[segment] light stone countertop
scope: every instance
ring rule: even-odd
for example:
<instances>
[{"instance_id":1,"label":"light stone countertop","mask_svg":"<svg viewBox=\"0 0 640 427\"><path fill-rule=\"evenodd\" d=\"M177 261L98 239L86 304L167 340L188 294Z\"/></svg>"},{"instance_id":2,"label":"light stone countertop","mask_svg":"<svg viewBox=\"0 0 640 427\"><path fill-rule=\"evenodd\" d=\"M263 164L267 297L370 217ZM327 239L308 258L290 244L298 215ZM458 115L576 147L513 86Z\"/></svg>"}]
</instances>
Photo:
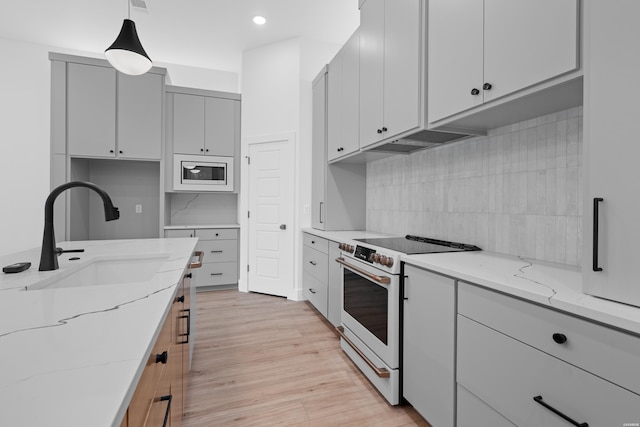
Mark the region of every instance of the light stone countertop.
<instances>
[{"instance_id":1,"label":"light stone countertop","mask_svg":"<svg viewBox=\"0 0 640 427\"><path fill-rule=\"evenodd\" d=\"M208 225L168 225L164 226L164 230L173 230L194 229L221 229L236 228L236 229L240 228L240 224L210 224Z\"/></svg>"},{"instance_id":2,"label":"light stone countertop","mask_svg":"<svg viewBox=\"0 0 640 427\"><path fill-rule=\"evenodd\" d=\"M400 258L406 263L526 300L607 325L640 335L640 308L598 298L582 293L582 280L580 268L484 251L431 254L405 255ZM306 227L301 231L338 242L368 237L386 237L386 234L367 231L331 231L327 232Z\"/></svg>"},{"instance_id":3,"label":"light stone countertop","mask_svg":"<svg viewBox=\"0 0 640 427\"><path fill-rule=\"evenodd\" d=\"M23 261L32 262L31 268L25 272L0 275L0 353L2 357L0 380L1 424L14 427L29 426L119 426L125 413L163 320L169 311L179 283L197 242L197 238L157 239L61 242L57 245L65 249L84 248L85 253L67 253L59 257L60 270L38 272L40 248L0 257L0 264L5 265ZM136 283L53 289L29 290L30 286L58 275L65 275L80 268L93 260L142 258L163 258L153 280ZM74 255L81 258L76 261L69 261Z\"/></svg>"}]
</instances>

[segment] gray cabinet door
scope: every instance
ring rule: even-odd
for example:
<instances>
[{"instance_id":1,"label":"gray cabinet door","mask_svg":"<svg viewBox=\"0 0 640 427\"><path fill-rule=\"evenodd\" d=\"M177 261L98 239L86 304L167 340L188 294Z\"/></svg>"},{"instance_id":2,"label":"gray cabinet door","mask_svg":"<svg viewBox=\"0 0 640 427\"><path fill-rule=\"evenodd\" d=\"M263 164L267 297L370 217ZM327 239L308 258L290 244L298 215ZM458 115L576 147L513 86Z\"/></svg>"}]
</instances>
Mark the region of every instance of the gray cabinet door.
<instances>
[{"instance_id":1,"label":"gray cabinet door","mask_svg":"<svg viewBox=\"0 0 640 427\"><path fill-rule=\"evenodd\" d=\"M339 326L341 322L342 293L343 291L343 272L340 264L338 264L335 260L341 256L341 252L338 246L338 242L329 241L328 266L328 302L327 319L335 326Z\"/></svg>"},{"instance_id":2,"label":"gray cabinet door","mask_svg":"<svg viewBox=\"0 0 640 427\"><path fill-rule=\"evenodd\" d=\"M148 73L141 76L130 76L118 73L118 135L117 145L118 157L127 158L150 159L156 160L161 158L162 105L162 75Z\"/></svg>"},{"instance_id":3,"label":"gray cabinet door","mask_svg":"<svg viewBox=\"0 0 640 427\"><path fill-rule=\"evenodd\" d=\"M173 133L174 153L185 154L204 154L205 106L205 98L201 96L175 93L173 96Z\"/></svg>"},{"instance_id":4,"label":"gray cabinet door","mask_svg":"<svg viewBox=\"0 0 640 427\"><path fill-rule=\"evenodd\" d=\"M88 65L68 63L67 96L67 123L68 153L72 156L108 157L115 157L116 124L116 70L110 68Z\"/></svg>"},{"instance_id":5,"label":"gray cabinet door","mask_svg":"<svg viewBox=\"0 0 640 427\"><path fill-rule=\"evenodd\" d=\"M312 178L311 210L312 228L325 230L324 221L326 216L325 207L325 193L327 158L327 149L326 130L327 132L326 109L326 71L314 83L312 90Z\"/></svg>"},{"instance_id":6,"label":"gray cabinet door","mask_svg":"<svg viewBox=\"0 0 640 427\"><path fill-rule=\"evenodd\" d=\"M456 285L454 280L410 265L405 265L403 349L403 395L414 407L422 415L434 426L454 426L455 378L454 374L455 352Z\"/></svg>"},{"instance_id":7,"label":"gray cabinet door","mask_svg":"<svg viewBox=\"0 0 640 427\"><path fill-rule=\"evenodd\" d=\"M231 157L234 156L236 142L239 125L239 119L236 108L238 101L229 99L208 97L205 101L205 141L204 146L206 155L227 156Z\"/></svg>"}]
</instances>

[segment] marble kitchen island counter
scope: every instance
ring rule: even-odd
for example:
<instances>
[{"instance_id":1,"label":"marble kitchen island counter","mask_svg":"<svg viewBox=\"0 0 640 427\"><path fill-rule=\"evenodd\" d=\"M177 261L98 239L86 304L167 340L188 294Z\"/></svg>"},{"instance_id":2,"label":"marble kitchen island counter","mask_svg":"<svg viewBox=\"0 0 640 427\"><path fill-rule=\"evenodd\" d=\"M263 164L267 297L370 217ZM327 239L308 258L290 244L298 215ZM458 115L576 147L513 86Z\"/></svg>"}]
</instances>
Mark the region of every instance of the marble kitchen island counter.
<instances>
[{"instance_id":1,"label":"marble kitchen island counter","mask_svg":"<svg viewBox=\"0 0 640 427\"><path fill-rule=\"evenodd\" d=\"M155 239L63 242L57 245L64 249L83 248L85 253L66 253L59 257L60 270L38 272L40 248L1 257L0 262L3 266L17 262L31 261L32 267L26 272L0 275L0 352L2 359L0 370L0 394L2 426L119 426L145 366L148 355L158 335L164 319L169 311L182 276L191 259L197 238L176 239ZM29 290L32 285L57 275L65 275L94 260L142 258L162 258L153 280L122 284L69 287L53 289ZM80 260L70 261L76 255Z\"/></svg>"},{"instance_id":2,"label":"marble kitchen island counter","mask_svg":"<svg viewBox=\"0 0 640 427\"><path fill-rule=\"evenodd\" d=\"M483 251L412 255L406 255L402 257L403 262L504 293L630 332L640 335L640 308L606 300L588 295L582 293L581 274L579 268Z\"/></svg>"}]
</instances>

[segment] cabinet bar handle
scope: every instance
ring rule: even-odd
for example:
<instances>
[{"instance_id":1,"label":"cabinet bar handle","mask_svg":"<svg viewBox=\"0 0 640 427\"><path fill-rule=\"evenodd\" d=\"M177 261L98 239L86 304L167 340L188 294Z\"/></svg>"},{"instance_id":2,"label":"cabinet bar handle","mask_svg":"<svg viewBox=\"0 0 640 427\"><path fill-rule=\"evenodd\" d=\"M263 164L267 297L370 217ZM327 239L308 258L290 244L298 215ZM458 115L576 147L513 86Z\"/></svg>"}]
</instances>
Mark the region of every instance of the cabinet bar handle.
<instances>
[{"instance_id":1,"label":"cabinet bar handle","mask_svg":"<svg viewBox=\"0 0 640 427\"><path fill-rule=\"evenodd\" d=\"M559 416L573 425L577 427L589 427L588 423L579 423L564 414L551 406L544 402L541 395L533 397L533 400L555 414Z\"/></svg>"},{"instance_id":2,"label":"cabinet bar handle","mask_svg":"<svg viewBox=\"0 0 640 427\"><path fill-rule=\"evenodd\" d=\"M364 355L348 338L345 334L343 326L337 326L336 330L342 339L360 356L375 373L378 377L383 378L389 378L391 373L385 368L379 368Z\"/></svg>"},{"instance_id":3,"label":"cabinet bar handle","mask_svg":"<svg viewBox=\"0 0 640 427\"><path fill-rule=\"evenodd\" d=\"M212 253L223 253L223 250L211 250L213 251L209 251Z\"/></svg>"},{"instance_id":4,"label":"cabinet bar handle","mask_svg":"<svg viewBox=\"0 0 640 427\"><path fill-rule=\"evenodd\" d=\"M167 407L162 427L166 427L168 422L171 405L172 399L172 395L165 395L167 396L163 396L158 400L163 401L167 401Z\"/></svg>"},{"instance_id":5,"label":"cabinet bar handle","mask_svg":"<svg viewBox=\"0 0 640 427\"><path fill-rule=\"evenodd\" d=\"M219 272L217 273L210 273L211 276L220 276L224 274L220 272Z\"/></svg>"},{"instance_id":6,"label":"cabinet bar handle","mask_svg":"<svg viewBox=\"0 0 640 427\"><path fill-rule=\"evenodd\" d=\"M340 257L341 258L336 258L336 262L355 272L356 272L378 283L383 284L390 284L390 278L386 276L380 276L372 274L358 267L352 265L346 262L345 262L344 258Z\"/></svg>"},{"instance_id":7,"label":"cabinet bar handle","mask_svg":"<svg viewBox=\"0 0 640 427\"><path fill-rule=\"evenodd\" d=\"M598 272L604 270L598 266L598 242L599 220L599 202L603 202L603 198L594 198L593 201L593 256L593 271Z\"/></svg>"},{"instance_id":8,"label":"cabinet bar handle","mask_svg":"<svg viewBox=\"0 0 640 427\"><path fill-rule=\"evenodd\" d=\"M310 264L314 266L318 265L317 264L317 263L313 261L309 261Z\"/></svg>"},{"instance_id":9,"label":"cabinet bar handle","mask_svg":"<svg viewBox=\"0 0 640 427\"><path fill-rule=\"evenodd\" d=\"M185 309L181 311L188 313L186 315L178 316L178 319L187 319L187 330L185 334L180 334L177 336L186 337L186 340L178 343L179 344L185 344L189 343L190 331L190 309Z\"/></svg>"},{"instance_id":10,"label":"cabinet bar handle","mask_svg":"<svg viewBox=\"0 0 640 427\"><path fill-rule=\"evenodd\" d=\"M199 268L202 267L202 263L204 256L204 252L202 251L195 251L194 256L197 256L199 261L190 263L189 267L193 269Z\"/></svg>"},{"instance_id":11,"label":"cabinet bar handle","mask_svg":"<svg viewBox=\"0 0 640 427\"><path fill-rule=\"evenodd\" d=\"M325 202L320 202L319 205L319 221L322 225L323 221L322 215L323 209L323 203Z\"/></svg>"}]
</instances>

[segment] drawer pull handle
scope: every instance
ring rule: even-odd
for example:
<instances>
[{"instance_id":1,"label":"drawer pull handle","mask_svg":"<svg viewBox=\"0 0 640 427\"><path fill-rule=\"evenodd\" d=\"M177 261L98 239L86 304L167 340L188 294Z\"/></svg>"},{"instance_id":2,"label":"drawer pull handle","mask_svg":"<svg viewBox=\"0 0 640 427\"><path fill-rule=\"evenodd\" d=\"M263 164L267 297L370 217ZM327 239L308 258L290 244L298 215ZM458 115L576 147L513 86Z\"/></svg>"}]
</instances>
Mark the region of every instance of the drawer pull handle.
<instances>
[{"instance_id":1,"label":"drawer pull handle","mask_svg":"<svg viewBox=\"0 0 640 427\"><path fill-rule=\"evenodd\" d=\"M316 294L316 292L313 288L309 288L309 292L313 294Z\"/></svg>"},{"instance_id":2,"label":"drawer pull handle","mask_svg":"<svg viewBox=\"0 0 640 427\"><path fill-rule=\"evenodd\" d=\"M217 273L210 273L211 276L220 276L224 274L220 272L219 272Z\"/></svg>"},{"instance_id":3,"label":"drawer pull handle","mask_svg":"<svg viewBox=\"0 0 640 427\"><path fill-rule=\"evenodd\" d=\"M197 256L199 261L190 263L189 268L191 268L193 269L202 267L202 263L204 256L204 252L202 251L195 251L194 256Z\"/></svg>"},{"instance_id":4,"label":"drawer pull handle","mask_svg":"<svg viewBox=\"0 0 640 427\"><path fill-rule=\"evenodd\" d=\"M564 414L551 406L544 402L542 396L534 396L533 400L555 414L559 416L573 425L577 427L589 427L588 423L579 423Z\"/></svg>"},{"instance_id":5,"label":"drawer pull handle","mask_svg":"<svg viewBox=\"0 0 640 427\"><path fill-rule=\"evenodd\" d=\"M313 261L309 261L310 264L314 266L318 265L317 264L317 263Z\"/></svg>"},{"instance_id":6,"label":"drawer pull handle","mask_svg":"<svg viewBox=\"0 0 640 427\"><path fill-rule=\"evenodd\" d=\"M566 335L559 333L555 333L552 335L553 341L559 344L563 344L567 342L567 338Z\"/></svg>"},{"instance_id":7,"label":"drawer pull handle","mask_svg":"<svg viewBox=\"0 0 640 427\"><path fill-rule=\"evenodd\" d=\"M163 396L158 400L163 401L168 401L166 410L162 427L166 427L167 425L168 420L171 406L172 399L172 395L165 395L167 396Z\"/></svg>"},{"instance_id":8,"label":"drawer pull handle","mask_svg":"<svg viewBox=\"0 0 640 427\"><path fill-rule=\"evenodd\" d=\"M156 354L155 364L159 363L166 364L168 360L168 353L169 352L165 351L164 352L160 354Z\"/></svg>"},{"instance_id":9,"label":"drawer pull handle","mask_svg":"<svg viewBox=\"0 0 640 427\"><path fill-rule=\"evenodd\" d=\"M379 378L390 378L390 372L385 368L381 368L377 367L374 363L365 356L359 348L348 339L344 332L344 327L338 326L336 330L340 336L363 360L374 372Z\"/></svg>"},{"instance_id":10,"label":"drawer pull handle","mask_svg":"<svg viewBox=\"0 0 640 427\"><path fill-rule=\"evenodd\" d=\"M185 344L189 343L190 331L190 309L181 310L181 311L188 314L184 315L178 316L178 319L186 319L186 324L187 328L186 333L182 334L182 333L178 334L179 337L183 337L187 338L183 341L180 341L176 343L178 344Z\"/></svg>"},{"instance_id":11,"label":"drawer pull handle","mask_svg":"<svg viewBox=\"0 0 640 427\"><path fill-rule=\"evenodd\" d=\"M211 253L223 253L223 250L212 250Z\"/></svg>"}]
</instances>

